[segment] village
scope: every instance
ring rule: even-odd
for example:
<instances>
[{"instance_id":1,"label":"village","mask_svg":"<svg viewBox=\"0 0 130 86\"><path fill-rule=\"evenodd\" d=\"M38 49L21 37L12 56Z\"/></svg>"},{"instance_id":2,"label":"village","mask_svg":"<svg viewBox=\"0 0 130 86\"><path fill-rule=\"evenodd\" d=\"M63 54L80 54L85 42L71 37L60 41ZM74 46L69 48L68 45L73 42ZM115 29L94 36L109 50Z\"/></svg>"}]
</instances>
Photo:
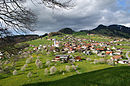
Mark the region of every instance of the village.
<instances>
[{"instance_id":1,"label":"village","mask_svg":"<svg viewBox=\"0 0 130 86\"><path fill-rule=\"evenodd\" d=\"M114 46L118 45L122 46L124 44L115 43L118 42L123 41L123 39L119 40L115 40L108 42L100 42L88 39L82 38L76 38L72 36L66 36L62 37L62 39L58 40L54 38L48 38L47 40L52 42L52 45L40 45L36 47L34 45L30 45L33 49L35 51L41 51L39 50L43 49L48 53L46 54L54 53L55 56L54 57L51 61L53 62L57 62L59 61L65 63L67 63L69 61L73 61L73 62L85 60L90 60L92 59L88 56L95 55L93 56L97 57L97 59L93 59L93 62L94 64L99 63L107 63L112 65L113 64L118 64L116 63L124 64L128 64L129 62L128 58L130 58L123 55L123 49L125 48L117 48ZM75 53L81 53L78 55L75 55ZM84 55L79 55L82 54Z\"/></svg>"},{"instance_id":2,"label":"village","mask_svg":"<svg viewBox=\"0 0 130 86\"><path fill-rule=\"evenodd\" d=\"M100 42L92 40L80 38L76 38L71 36L64 36L62 39L58 40L54 39L56 38L51 39L53 38L48 38L47 40L52 42L52 45L40 45L36 46L34 45L30 45L31 48L34 48L30 51L25 52L22 54L26 53L30 53L37 52L43 49L48 53L46 54L50 54L50 52L53 52L55 55L55 57L50 61L55 62L61 61L59 62L67 63L69 61L75 61L73 62L78 61L86 60L90 60L92 59L87 56L87 55L95 55L95 57L101 57L101 59L99 59L99 61L100 63L100 60L105 62L102 63L108 62L109 63L113 63L114 61L114 64L120 63L121 64L128 64L129 62L129 57L123 56L123 49L125 48L117 48L113 46L118 45L122 46L124 44L115 43L118 42L123 41L123 39L119 40L115 40L108 42ZM85 56L87 57L84 58L80 56L82 55L76 56L75 57L75 52L76 54L77 52L84 55ZM4 58L3 57L3 55L1 51L0 53L0 59ZM98 63L98 60L96 59L95 58L93 63ZM105 57L109 57L109 59L107 58ZM28 49L27 47L25 50Z\"/></svg>"},{"instance_id":3,"label":"village","mask_svg":"<svg viewBox=\"0 0 130 86\"><path fill-rule=\"evenodd\" d=\"M129 47L129 40L125 39L113 39L108 37L91 34L90 34L86 36L77 36L62 34L64 35L59 35L50 37L48 36L34 40L16 44L16 46L24 47L17 53L17 55L10 54L7 52L0 52L0 75L7 75L8 77L7 79L11 77L11 76L15 76L12 78L19 77L23 77L23 79L28 79L28 80L32 79L32 83L36 81L36 79L42 80L52 80L68 77L76 74L80 74L92 71L94 71L107 68L125 66L129 66L130 61L129 54L130 54ZM4 84L4 79L0 81ZM54 77L52 78L50 79L50 77ZM15 83L15 79L13 82Z\"/></svg>"}]
</instances>

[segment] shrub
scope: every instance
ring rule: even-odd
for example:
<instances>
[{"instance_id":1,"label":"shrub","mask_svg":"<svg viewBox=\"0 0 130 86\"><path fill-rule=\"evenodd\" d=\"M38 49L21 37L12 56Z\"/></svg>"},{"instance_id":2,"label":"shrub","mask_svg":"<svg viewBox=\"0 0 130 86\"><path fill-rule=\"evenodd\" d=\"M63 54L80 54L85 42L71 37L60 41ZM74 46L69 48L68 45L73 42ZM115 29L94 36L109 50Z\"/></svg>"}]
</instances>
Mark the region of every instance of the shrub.
<instances>
[{"instance_id":1,"label":"shrub","mask_svg":"<svg viewBox=\"0 0 130 86\"><path fill-rule=\"evenodd\" d=\"M113 60L109 59L108 58L107 62L109 65L113 65Z\"/></svg>"},{"instance_id":2,"label":"shrub","mask_svg":"<svg viewBox=\"0 0 130 86\"><path fill-rule=\"evenodd\" d=\"M27 75L28 79L29 78L32 76L32 72L29 72Z\"/></svg>"},{"instance_id":3,"label":"shrub","mask_svg":"<svg viewBox=\"0 0 130 86\"><path fill-rule=\"evenodd\" d=\"M50 61L46 61L45 67L46 66L48 66L49 67L51 62Z\"/></svg>"},{"instance_id":4,"label":"shrub","mask_svg":"<svg viewBox=\"0 0 130 86\"><path fill-rule=\"evenodd\" d=\"M66 65L66 71L69 72L70 72L70 66Z\"/></svg>"},{"instance_id":5,"label":"shrub","mask_svg":"<svg viewBox=\"0 0 130 86\"><path fill-rule=\"evenodd\" d=\"M94 59L94 64L98 64L96 63L100 62L96 59Z\"/></svg>"},{"instance_id":6,"label":"shrub","mask_svg":"<svg viewBox=\"0 0 130 86\"><path fill-rule=\"evenodd\" d=\"M99 58L99 63L103 64L106 63L105 59L101 58L100 60Z\"/></svg>"},{"instance_id":7,"label":"shrub","mask_svg":"<svg viewBox=\"0 0 130 86\"><path fill-rule=\"evenodd\" d=\"M91 61L91 58L86 58L87 61Z\"/></svg>"},{"instance_id":8,"label":"shrub","mask_svg":"<svg viewBox=\"0 0 130 86\"><path fill-rule=\"evenodd\" d=\"M24 43L19 43L14 46L18 49L23 49L30 46L28 45L30 44Z\"/></svg>"},{"instance_id":9,"label":"shrub","mask_svg":"<svg viewBox=\"0 0 130 86\"><path fill-rule=\"evenodd\" d=\"M36 64L37 68L43 68L43 65L41 61L40 61Z\"/></svg>"},{"instance_id":10,"label":"shrub","mask_svg":"<svg viewBox=\"0 0 130 86\"><path fill-rule=\"evenodd\" d=\"M44 70L44 75L48 75L48 71L49 72L47 68Z\"/></svg>"},{"instance_id":11,"label":"shrub","mask_svg":"<svg viewBox=\"0 0 130 86\"><path fill-rule=\"evenodd\" d=\"M32 59L33 58L27 58L26 63L27 64L31 63Z\"/></svg>"},{"instance_id":12,"label":"shrub","mask_svg":"<svg viewBox=\"0 0 130 86\"><path fill-rule=\"evenodd\" d=\"M16 63L14 61L13 63L12 61L11 66L14 67Z\"/></svg>"},{"instance_id":13,"label":"shrub","mask_svg":"<svg viewBox=\"0 0 130 86\"><path fill-rule=\"evenodd\" d=\"M36 65L41 61L39 59L36 59L35 63Z\"/></svg>"},{"instance_id":14,"label":"shrub","mask_svg":"<svg viewBox=\"0 0 130 86\"><path fill-rule=\"evenodd\" d=\"M77 70L79 68L79 64L75 66Z\"/></svg>"},{"instance_id":15,"label":"shrub","mask_svg":"<svg viewBox=\"0 0 130 86\"><path fill-rule=\"evenodd\" d=\"M76 70L76 73L79 74L80 74L80 72Z\"/></svg>"},{"instance_id":16,"label":"shrub","mask_svg":"<svg viewBox=\"0 0 130 86\"><path fill-rule=\"evenodd\" d=\"M63 68L60 68L59 71L61 74L63 72Z\"/></svg>"},{"instance_id":17,"label":"shrub","mask_svg":"<svg viewBox=\"0 0 130 86\"><path fill-rule=\"evenodd\" d=\"M3 73L3 71L4 70L0 69L0 73Z\"/></svg>"},{"instance_id":18,"label":"shrub","mask_svg":"<svg viewBox=\"0 0 130 86\"><path fill-rule=\"evenodd\" d=\"M13 75L17 75L17 70L14 70L13 73Z\"/></svg>"},{"instance_id":19,"label":"shrub","mask_svg":"<svg viewBox=\"0 0 130 86\"><path fill-rule=\"evenodd\" d=\"M27 67L28 65L29 64L24 64L24 67Z\"/></svg>"},{"instance_id":20,"label":"shrub","mask_svg":"<svg viewBox=\"0 0 130 86\"><path fill-rule=\"evenodd\" d=\"M62 74L63 75L65 75L64 71Z\"/></svg>"},{"instance_id":21,"label":"shrub","mask_svg":"<svg viewBox=\"0 0 130 86\"><path fill-rule=\"evenodd\" d=\"M24 71L25 69L25 67L23 65L21 68L21 71Z\"/></svg>"},{"instance_id":22,"label":"shrub","mask_svg":"<svg viewBox=\"0 0 130 86\"><path fill-rule=\"evenodd\" d=\"M10 67L8 66L7 65L4 69L5 74L6 73L10 73Z\"/></svg>"},{"instance_id":23,"label":"shrub","mask_svg":"<svg viewBox=\"0 0 130 86\"><path fill-rule=\"evenodd\" d=\"M58 32L52 32L47 35L50 37L58 35L62 35L62 33Z\"/></svg>"},{"instance_id":24,"label":"shrub","mask_svg":"<svg viewBox=\"0 0 130 86\"><path fill-rule=\"evenodd\" d=\"M50 74L52 74L56 73L57 70L55 66L52 66L50 69Z\"/></svg>"},{"instance_id":25,"label":"shrub","mask_svg":"<svg viewBox=\"0 0 130 86\"><path fill-rule=\"evenodd\" d=\"M72 65L72 70L75 71L76 70L76 66L74 65Z\"/></svg>"},{"instance_id":26,"label":"shrub","mask_svg":"<svg viewBox=\"0 0 130 86\"><path fill-rule=\"evenodd\" d=\"M4 63L6 65L11 61L6 60Z\"/></svg>"},{"instance_id":27,"label":"shrub","mask_svg":"<svg viewBox=\"0 0 130 86\"><path fill-rule=\"evenodd\" d=\"M23 64L25 65L21 67L21 71L24 71L27 66L27 64Z\"/></svg>"}]
</instances>

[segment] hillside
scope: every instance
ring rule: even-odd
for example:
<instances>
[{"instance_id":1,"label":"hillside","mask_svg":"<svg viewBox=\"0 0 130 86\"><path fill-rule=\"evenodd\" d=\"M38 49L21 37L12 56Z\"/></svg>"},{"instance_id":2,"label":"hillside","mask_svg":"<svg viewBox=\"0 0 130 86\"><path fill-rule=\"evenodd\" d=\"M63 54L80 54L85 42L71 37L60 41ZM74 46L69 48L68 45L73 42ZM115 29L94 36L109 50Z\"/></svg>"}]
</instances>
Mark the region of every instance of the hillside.
<instances>
[{"instance_id":1,"label":"hillside","mask_svg":"<svg viewBox=\"0 0 130 86\"><path fill-rule=\"evenodd\" d=\"M73 34L75 31L70 28L64 28L58 31L59 32L66 34Z\"/></svg>"},{"instance_id":2,"label":"hillside","mask_svg":"<svg viewBox=\"0 0 130 86\"><path fill-rule=\"evenodd\" d=\"M99 51L99 53L95 53L93 49L91 50L90 50L91 44L95 45L97 45L92 48L96 49L103 48L102 46L107 46L109 50L111 50L113 55L117 54L113 54L119 50L123 53L119 53L124 57L122 60L128 60L125 57L126 52L130 49L129 43L130 45L130 43L128 39L119 39L115 40L115 38L108 37L95 34L96 35L78 35L73 36L73 34L60 34L62 35L53 36L49 37L49 36L16 44L16 48L20 48L20 51L16 51L15 52L11 47L10 51L14 51L16 55L9 55L7 51L1 53L5 54L0 61L1 62L0 67L0 86L23 86L21 85L30 86L37 86L41 85L46 86L73 86L71 85L80 86L98 86L96 85L103 86L128 86L129 84L129 72L130 71L127 62L126 64L122 64L118 63L114 65L113 61L111 61L111 57L110 54L103 56L99 54L105 52L106 52L104 47L104 50ZM64 56L69 55L70 57L67 63L65 60L56 60L57 56L58 55ZM87 49L79 47L78 45L82 46L86 45ZM89 52L84 53L84 50L90 51ZM53 71L52 73L52 68L56 68ZM115 49L114 50L111 48L115 47ZM67 50L65 52L65 49L69 49ZM79 57L79 60L75 60L78 59ZM76 47L76 49L73 48Z\"/></svg>"},{"instance_id":3,"label":"hillside","mask_svg":"<svg viewBox=\"0 0 130 86\"><path fill-rule=\"evenodd\" d=\"M75 75L70 77L55 81L49 82L43 82L31 84L23 85L26 86L129 86L130 82L130 67L128 66L124 67L121 67L109 68L95 71L81 74L79 75Z\"/></svg>"},{"instance_id":4,"label":"hillside","mask_svg":"<svg viewBox=\"0 0 130 86\"><path fill-rule=\"evenodd\" d=\"M79 32L84 32L94 34L99 34L113 37L119 37L130 38L130 33L129 35L130 31L130 28L128 27L126 27L122 25L113 25L107 26L103 25L99 25L98 27L92 30L82 30Z\"/></svg>"}]
</instances>

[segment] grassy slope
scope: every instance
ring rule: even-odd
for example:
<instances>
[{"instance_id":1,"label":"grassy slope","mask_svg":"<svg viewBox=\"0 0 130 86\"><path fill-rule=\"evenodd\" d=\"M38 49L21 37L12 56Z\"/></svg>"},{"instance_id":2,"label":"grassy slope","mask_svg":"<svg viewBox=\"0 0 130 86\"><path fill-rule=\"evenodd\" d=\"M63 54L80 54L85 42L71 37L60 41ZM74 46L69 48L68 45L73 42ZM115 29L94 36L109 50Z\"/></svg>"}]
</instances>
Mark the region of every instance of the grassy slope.
<instances>
[{"instance_id":1,"label":"grassy slope","mask_svg":"<svg viewBox=\"0 0 130 86\"><path fill-rule=\"evenodd\" d=\"M81 62L77 62L74 64L79 65L79 71L82 73L86 73L87 79L82 77L84 74L78 75L76 76L76 72L73 72L65 73L65 75L59 74L54 75L50 76L45 76L44 73L45 65L43 69L37 69L35 63L36 58L39 57L40 57L40 59L43 63L44 66L47 59L51 59L55 57L54 56L48 55L47 56L45 51L41 51L41 52L42 53L37 55L35 52L32 56L34 57L32 64L31 62L26 69L26 71L20 71L20 69L25 63L26 59L22 59L16 63L16 68L18 71L18 75L14 76L11 75L13 74L0 74L0 86L2 85L3 86L19 86L19 85L35 83L46 82L46 84L48 85L47 81L48 82L51 82L50 86L53 86L53 84L56 83L56 85L54 85L55 86L65 86L60 84L65 83L67 83L62 81L64 81L68 80L68 79L65 80L62 78L64 78L75 75L74 77L76 78L69 77L71 78L69 80L71 80L75 82L76 83L75 81L81 80L87 80L92 79L91 83L93 80L93 78L89 77L94 74L88 73L85 72L89 72L102 69L111 67L110 65L104 64L90 64L90 62L85 61ZM52 42L47 40L45 38L43 39L39 39L27 42L27 43L32 44L38 46L40 44L44 45L51 44L52 44ZM102 39L102 37L95 35L97 36L84 36L80 35L82 36L75 36L80 38L84 37L82 38L87 38L91 37L89 38L100 41L111 41L112 40L107 38L103 40ZM57 63L56 67L59 71L62 67L64 69L66 65L70 65L68 63L64 64L59 64ZM31 72L32 70L33 74L32 78L27 78L27 74L30 70ZM98 59L98 58L94 56L96 55L92 55L90 56L86 56L89 57L92 59ZM78 83L77 82L77 86L82 86L82 85L78 85L82 83L84 83L85 82L80 81L79 83L79 84ZM95 85L94 82L89 84L90 83L86 81L85 83L89 83L88 84L88 85L92 84L93 85ZM55 36L57 37L52 37L55 38L60 39L63 37L59 37ZM72 83L68 81L67 82L68 82L68 86ZM82 55L79 53L77 53L77 55ZM92 77L99 77L96 75ZM59 81L60 79L62 79L64 80ZM95 73L97 72L93 72L91 73ZM98 75L102 75L102 76L104 75L100 74ZM56 82L60 82L59 84ZM113 77L108 78L110 79ZM31 50L31 48L28 49ZM53 63L52 65L54 65ZM54 83L52 82L54 81ZM107 71L106 72L107 74ZM127 71L126 72L127 74ZM78 79L77 77L78 76Z\"/></svg>"},{"instance_id":2,"label":"grassy slope","mask_svg":"<svg viewBox=\"0 0 130 86\"><path fill-rule=\"evenodd\" d=\"M28 65L28 66L25 71L20 71L21 66L25 63L25 60L21 61L20 60L18 64L17 62L17 66L16 68L18 71L18 75L14 76L11 75L13 74L10 74L5 77L4 78L5 74L3 77L3 79L0 79L0 86L2 85L3 86L17 86L25 84L33 83L42 82L54 81L65 78L71 76L76 75L76 72L72 71L73 72L65 72L65 75L63 75L59 73L56 74L51 76L49 75L50 76L45 76L44 73L45 66L42 68L44 69L37 69L34 62ZM80 67L79 71L82 73L88 72L96 70L98 70L110 67L112 67L106 64L91 64L88 62L84 61L82 62L78 62L75 64L79 64L79 69ZM67 63L65 64L57 64L56 67L59 71L62 67L63 70L65 70L65 66L70 64ZM30 70L31 71L33 72L33 76L31 78L27 78L27 74ZM41 57L41 59L43 63L44 64L45 59L42 59Z\"/></svg>"},{"instance_id":3,"label":"grassy slope","mask_svg":"<svg viewBox=\"0 0 130 86\"><path fill-rule=\"evenodd\" d=\"M104 69L91 72L85 73L79 75L75 75L70 77L55 81L49 82L43 82L31 84L23 85L26 86L129 86L130 84L130 67L126 66L127 67L117 67Z\"/></svg>"}]
</instances>

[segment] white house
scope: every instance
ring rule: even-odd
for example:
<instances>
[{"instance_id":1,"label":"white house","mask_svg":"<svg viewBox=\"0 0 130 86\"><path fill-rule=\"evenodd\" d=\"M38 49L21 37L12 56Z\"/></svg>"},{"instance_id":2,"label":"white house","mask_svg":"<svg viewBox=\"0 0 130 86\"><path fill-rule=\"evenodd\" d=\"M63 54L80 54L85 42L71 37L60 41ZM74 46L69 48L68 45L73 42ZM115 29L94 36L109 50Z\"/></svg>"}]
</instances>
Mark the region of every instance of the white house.
<instances>
[{"instance_id":1,"label":"white house","mask_svg":"<svg viewBox=\"0 0 130 86\"><path fill-rule=\"evenodd\" d=\"M117 61L123 58L123 56L121 55L116 55L112 57L111 58L111 59Z\"/></svg>"},{"instance_id":2,"label":"white house","mask_svg":"<svg viewBox=\"0 0 130 86\"><path fill-rule=\"evenodd\" d=\"M95 50L92 50L93 53L98 54L99 52L98 51L94 49Z\"/></svg>"},{"instance_id":3,"label":"white house","mask_svg":"<svg viewBox=\"0 0 130 86\"><path fill-rule=\"evenodd\" d=\"M114 47L111 48L114 50L116 50L116 48Z\"/></svg>"},{"instance_id":4,"label":"white house","mask_svg":"<svg viewBox=\"0 0 130 86\"><path fill-rule=\"evenodd\" d=\"M114 55L121 55L121 52L115 52Z\"/></svg>"},{"instance_id":5,"label":"white house","mask_svg":"<svg viewBox=\"0 0 130 86\"><path fill-rule=\"evenodd\" d=\"M108 55L113 56L113 54L111 53Z\"/></svg>"},{"instance_id":6,"label":"white house","mask_svg":"<svg viewBox=\"0 0 130 86\"><path fill-rule=\"evenodd\" d=\"M55 40L57 39L54 39L54 40L54 45L55 47L59 47L59 42Z\"/></svg>"},{"instance_id":7,"label":"white house","mask_svg":"<svg viewBox=\"0 0 130 86\"><path fill-rule=\"evenodd\" d=\"M118 61L118 63L123 64L128 64L128 60L121 60L123 61Z\"/></svg>"},{"instance_id":8,"label":"white house","mask_svg":"<svg viewBox=\"0 0 130 86\"><path fill-rule=\"evenodd\" d=\"M3 54L0 52L0 59L2 59Z\"/></svg>"},{"instance_id":9,"label":"white house","mask_svg":"<svg viewBox=\"0 0 130 86\"><path fill-rule=\"evenodd\" d=\"M110 48L107 48L107 50L110 50Z\"/></svg>"},{"instance_id":10,"label":"white house","mask_svg":"<svg viewBox=\"0 0 130 86\"><path fill-rule=\"evenodd\" d=\"M42 45L40 45L39 44L38 49L41 49L42 47Z\"/></svg>"}]
</instances>

